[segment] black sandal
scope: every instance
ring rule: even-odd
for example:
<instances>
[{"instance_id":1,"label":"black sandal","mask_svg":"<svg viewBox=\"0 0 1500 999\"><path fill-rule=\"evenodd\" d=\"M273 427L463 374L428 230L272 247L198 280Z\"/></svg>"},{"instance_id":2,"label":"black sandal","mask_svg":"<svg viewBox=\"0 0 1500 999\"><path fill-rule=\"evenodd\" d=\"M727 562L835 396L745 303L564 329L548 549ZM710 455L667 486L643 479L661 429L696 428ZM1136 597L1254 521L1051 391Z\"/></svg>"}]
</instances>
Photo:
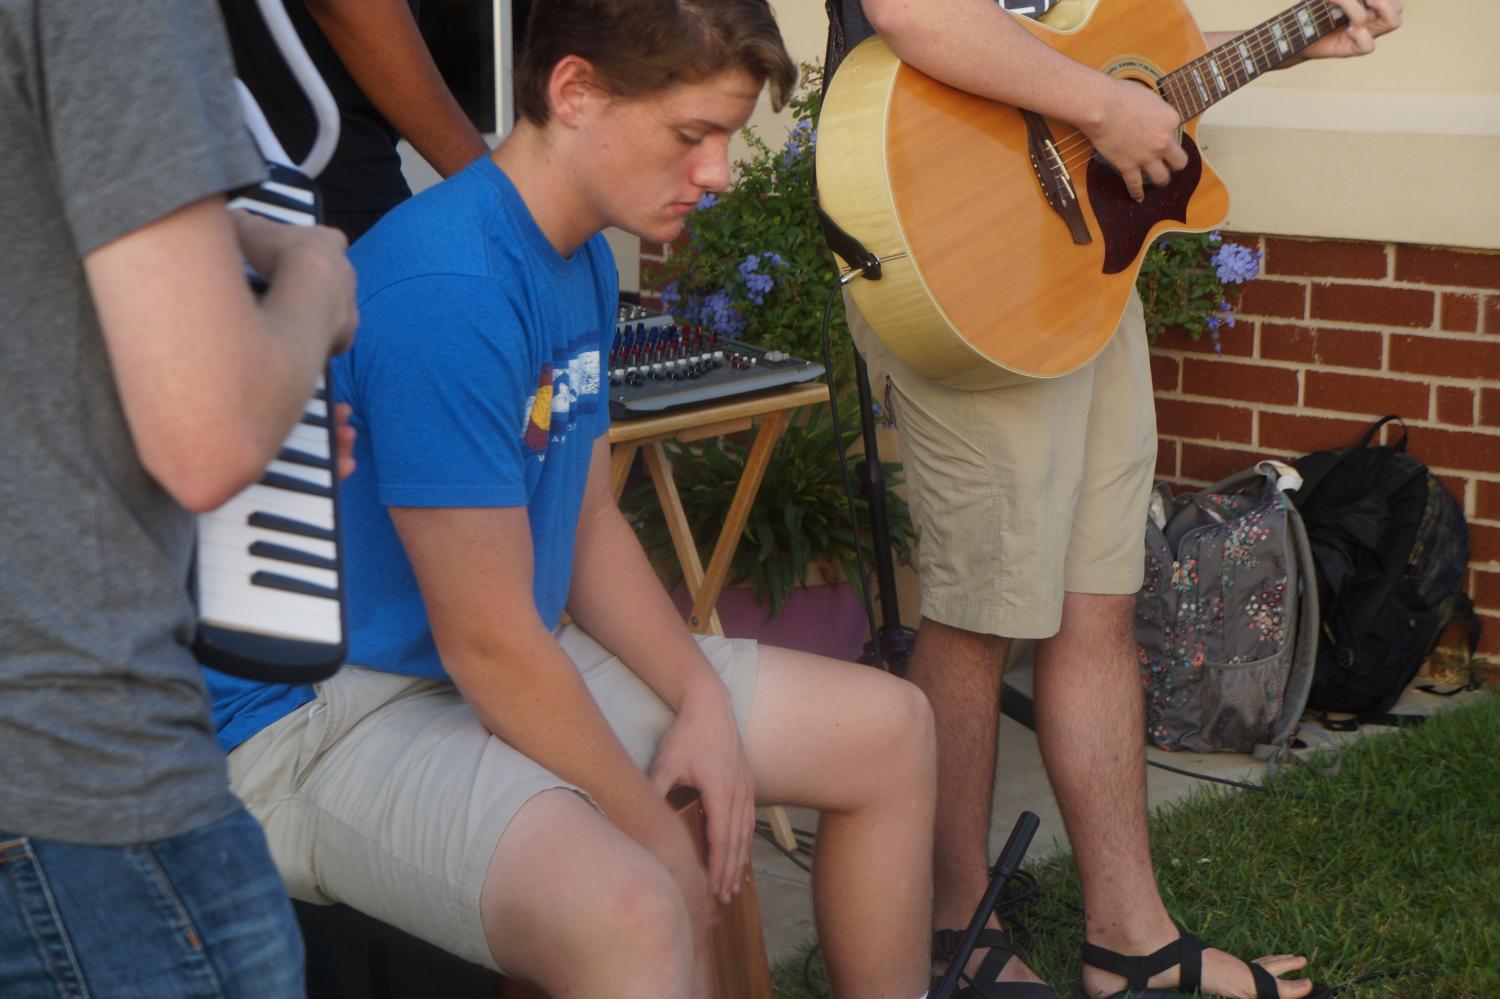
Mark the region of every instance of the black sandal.
<instances>
[{"instance_id":1,"label":"black sandal","mask_svg":"<svg viewBox=\"0 0 1500 999\"><path fill-rule=\"evenodd\" d=\"M1017 952L1007 935L1001 929L987 928L980 932L974 949L987 951L973 976L961 972L958 980L966 986L957 991L956 999L1059 999L1058 995L1051 987L1041 983L999 981L999 975L1007 963ZM963 931L948 929L935 932L932 943L932 956L935 961L951 962L956 955L964 936Z\"/></svg>"},{"instance_id":2,"label":"black sandal","mask_svg":"<svg viewBox=\"0 0 1500 999\"><path fill-rule=\"evenodd\" d=\"M1081 955L1085 964L1126 978L1128 987L1106 999L1190 999L1201 989L1202 953L1211 946L1179 926L1180 937L1147 956L1124 955L1085 941ZM1253 962L1243 962L1249 967L1256 987L1256 999L1279 999L1278 979L1261 965ZM1174 966L1180 966L1179 985L1171 989L1148 989L1148 979Z\"/></svg>"}]
</instances>

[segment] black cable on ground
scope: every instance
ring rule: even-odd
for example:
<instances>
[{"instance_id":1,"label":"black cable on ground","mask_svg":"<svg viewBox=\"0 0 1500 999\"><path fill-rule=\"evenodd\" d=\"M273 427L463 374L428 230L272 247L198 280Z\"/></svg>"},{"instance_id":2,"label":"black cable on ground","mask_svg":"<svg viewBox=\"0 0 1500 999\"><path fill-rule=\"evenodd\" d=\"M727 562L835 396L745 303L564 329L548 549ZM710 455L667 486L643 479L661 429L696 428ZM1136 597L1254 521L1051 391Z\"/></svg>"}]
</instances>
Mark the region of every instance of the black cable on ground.
<instances>
[{"instance_id":1,"label":"black cable on ground","mask_svg":"<svg viewBox=\"0 0 1500 999\"><path fill-rule=\"evenodd\" d=\"M757 822L755 831L774 847L793 864L805 872L811 873L811 867L792 851L788 850L779 843L765 824Z\"/></svg>"}]
</instances>

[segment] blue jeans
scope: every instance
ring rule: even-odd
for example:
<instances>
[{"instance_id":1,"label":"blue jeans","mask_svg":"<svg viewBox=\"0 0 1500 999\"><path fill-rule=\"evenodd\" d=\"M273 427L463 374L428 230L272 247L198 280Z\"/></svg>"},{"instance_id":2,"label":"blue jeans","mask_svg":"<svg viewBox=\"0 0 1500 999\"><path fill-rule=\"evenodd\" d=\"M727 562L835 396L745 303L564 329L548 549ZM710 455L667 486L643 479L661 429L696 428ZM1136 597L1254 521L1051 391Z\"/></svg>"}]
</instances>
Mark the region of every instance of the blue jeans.
<instances>
[{"instance_id":1,"label":"blue jeans","mask_svg":"<svg viewBox=\"0 0 1500 999\"><path fill-rule=\"evenodd\" d=\"M240 807L228 816L175 838L123 846L95 846L16 837L0 831L0 995L10 999L110 999L253 996L257 999L290 999L304 996L304 954L296 921L258 824Z\"/></svg>"}]
</instances>

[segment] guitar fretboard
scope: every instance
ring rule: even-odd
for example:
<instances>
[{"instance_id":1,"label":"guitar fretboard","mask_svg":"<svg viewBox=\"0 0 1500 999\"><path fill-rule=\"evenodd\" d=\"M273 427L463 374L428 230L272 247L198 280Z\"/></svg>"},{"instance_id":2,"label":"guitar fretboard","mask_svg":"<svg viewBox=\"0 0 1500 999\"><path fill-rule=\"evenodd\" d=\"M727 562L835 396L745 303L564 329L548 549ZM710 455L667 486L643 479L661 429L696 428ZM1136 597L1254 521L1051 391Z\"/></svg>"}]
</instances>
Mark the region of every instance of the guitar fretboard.
<instances>
[{"instance_id":1,"label":"guitar fretboard","mask_svg":"<svg viewBox=\"0 0 1500 999\"><path fill-rule=\"evenodd\" d=\"M1249 82L1297 55L1314 42L1342 26L1347 19L1343 11L1328 0L1301 0L1296 5L1222 44L1164 77L1161 82L1161 95L1178 111L1183 122L1191 119Z\"/></svg>"}]
</instances>

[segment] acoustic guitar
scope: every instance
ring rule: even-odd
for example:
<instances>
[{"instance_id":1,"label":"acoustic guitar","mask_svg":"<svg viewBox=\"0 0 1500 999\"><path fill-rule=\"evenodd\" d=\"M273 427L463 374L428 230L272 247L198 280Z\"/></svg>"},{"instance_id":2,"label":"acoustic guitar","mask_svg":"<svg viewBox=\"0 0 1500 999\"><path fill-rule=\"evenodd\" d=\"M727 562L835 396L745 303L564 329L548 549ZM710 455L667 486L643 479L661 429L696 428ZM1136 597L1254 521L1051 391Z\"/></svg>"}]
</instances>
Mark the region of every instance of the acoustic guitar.
<instances>
[{"instance_id":1,"label":"acoustic guitar","mask_svg":"<svg viewBox=\"0 0 1500 999\"><path fill-rule=\"evenodd\" d=\"M1147 186L1144 203L1132 201L1122 180L1075 127L952 88L900 62L881 39L869 38L850 51L828 87L820 119L815 165L821 205L831 219L883 263L879 280L855 279L848 288L882 345L911 369L946 385L974 389L1068 374L1101 352L1122 316L1145 250L1163 231L1209 231L1228 215L1228 190L1204 160L1195 141L1196 119L1205 109L1340 27L1347 18L1330 0L1304 0L1211 51L1182 0L1100 0L1085 22L1064 33L1023 17L1019 23L1052 48L1090 67L1152 88L1180 114L1180 141L1190 161L1165 187Z\"/></svg>"}]
</instances>

